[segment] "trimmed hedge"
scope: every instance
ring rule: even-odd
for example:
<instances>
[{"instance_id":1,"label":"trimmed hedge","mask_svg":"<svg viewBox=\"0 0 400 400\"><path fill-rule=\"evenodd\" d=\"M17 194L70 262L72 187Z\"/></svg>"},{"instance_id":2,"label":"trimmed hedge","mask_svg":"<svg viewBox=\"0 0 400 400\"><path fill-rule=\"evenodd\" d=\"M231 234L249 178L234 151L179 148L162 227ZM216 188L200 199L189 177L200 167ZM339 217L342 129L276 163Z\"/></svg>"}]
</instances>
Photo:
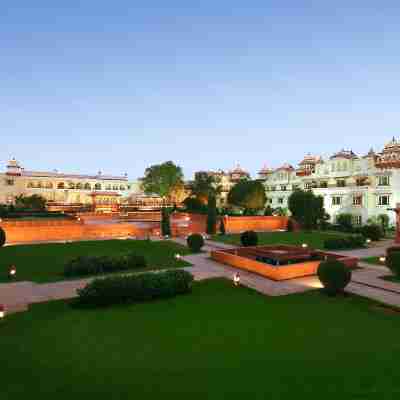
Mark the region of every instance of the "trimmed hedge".
<instances>
[{"instance_id":1,"label":"trimmed hedge","mask_svg":"<svg viewBox=\"0 0 400 400\"><path fill-rule=\"evenodd\" d=\"M364 236L356 234L358 235L352 235L344 237L335 237L328 239L324 240L324 248L328 250L341 250L357 248L364 247L365 245L365 240Z\"/></svg>"},{"instance_id":2,"label":"trimmed hedge","mask_svg":"<svg viewBox=\"0 0 400 400\"><path fill-rule=\"evenodd\" d=\"M191 251L196 253L200 251L204 244L204 239L202 235L195 233L196 234L191 234L187 239L187 244Z\"/></svg>"},{"instance_id":3,"label":"trimmed hedge","mask_svg":"<svg viewBox=\"0 0 400 400\"><path fill-rule=\"evenodd\" d=\"M78 297L72 301L72 305L76 307L102 307L117 304L129 303L153 300L157 298L166 298L190 292L192 288L193 276L189 272L182 270L170 270L162 272L154 272L132 275L110 277L102 279L95 279L83 288L77 290Z\"/></svg>"},{"instance_id":4,"label":"trimmed hedge","mask_svg":"<svg viewBox=\"0 0 400 400\"><path fill-rule=\"evenodd\" d=\"M393 248L393 247L387 249L386 263L386 266L390 269L392 273L398 277L400 277L400 253L399 248Z\"/></svg>"},{"instance_id":5,"label":"trimmed hedge","mask_svg":"<svg viewBox=\"0 0 400 400\"><path fill-rule=\"evenodd\" d=\"M258 243L258 236L256 232L252 231L246 231L241 234L240 238L242 245L246 247L251 246L256 246Z\"/></svg>"},{"instance_id":6,"label":"trimmed hedge","mask_svg":"<svg viewBox=\"0 0 400 400\"><path fill-rule=\"evenodd\" d=\"M369 225L365 225L360 228L359 233L361 233L366 239L370 239L373 241L379 241L384 236L382 228L379 225L373 224Z\"/></svg>"},{"instance_id":7,"label":"trimmed hedge","mask_svg":"<svg viewBox=\"0 0 400 400\"><path fill-rule=\"evenodd\" d=\"M4 246L4 245L6 242L6 235L4 229L0 227L0 247Z\"/></svg>"},{"instance_id":8,"label":"trimmed hedge","mask_svg":"<svg viewBox=\"0 0 400 400\"><path fill-rule=\"evenodd\" d=\"M144 256L139 255L132 253L125 255L116 257L106 256L80 256L69 261L67 263L64 268L64 275L67 277L81 276L102 274L139 268L144 268L147 266L147 262Z\"/></svg>"},{"instance_id":9,"label":"trimmed hedge","mask_svg":"<svg viewBox=\"0 0 400 400\"><path fill-rule=\"evenodd\" d=\"M336 260L328 260L321 262L318 268L317 274L319 279L324 287L324 290L330 295L335 295L341 292L347 285L351 280L351 276L352 274L350 268L346 267L343 263Z\"/></svg>"}]
</instances>

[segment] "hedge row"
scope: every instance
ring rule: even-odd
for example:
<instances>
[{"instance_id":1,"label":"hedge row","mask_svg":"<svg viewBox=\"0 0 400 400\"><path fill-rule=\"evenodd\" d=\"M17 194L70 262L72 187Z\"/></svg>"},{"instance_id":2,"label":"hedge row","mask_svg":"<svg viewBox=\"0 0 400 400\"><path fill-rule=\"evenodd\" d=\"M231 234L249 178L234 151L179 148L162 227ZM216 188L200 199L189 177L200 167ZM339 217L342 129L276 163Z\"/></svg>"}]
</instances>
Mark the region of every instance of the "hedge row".
<instances>
[{"instance_id":1,"label":"hedge row","mask_svg":"<svg viewBox=\"0 0 400 400\"><path fill-rule=\"evenodd\" d=\"M363 235L356 234L358 235L351 235L344 237L335 237L328 239L324 240L324 248L330 250L335 250L350 249L364 247L365 245L365 239Z\"/></svg>"},{"instance_id":2,"label":"hedge row","mask_svg":"<svg viewBox=\"0 0 400 400\"><path fill-rule=\"evenodd\" d=\"M121 256L80 256L69 261L67 263L64 268L64 275L67 277L94 275L140 268L145 268L147 264L146 260L143 256L132 253Z\"/></svg>"},{"instance_id":3,"label":"hedge row","mask_svg":"<svg viewBox=\"0 0 400 400\"><path fill-rule=\"evenodd\" d=\"M73 300L72 305L76 307L101 307L116 304L129 303L147 301L158 298L172 297L180 294L189 293L192 287L193 277L189 272L182 270L170 270L162 272L153 272L133 275L117 276L94 280L81 289L77 289L78 297Z\"/></svg>"},{"instance_id":4,"label":"hedge row","mask_svg":"<svg viewBox=\"0 0 400 400\"><path fill-rule=\"evenodd\" d=\"M386 266L390 269L392 273L398 277L400 277L400 246L395 246L387 248L386 253Z\"/></svg>"}]
</instances>

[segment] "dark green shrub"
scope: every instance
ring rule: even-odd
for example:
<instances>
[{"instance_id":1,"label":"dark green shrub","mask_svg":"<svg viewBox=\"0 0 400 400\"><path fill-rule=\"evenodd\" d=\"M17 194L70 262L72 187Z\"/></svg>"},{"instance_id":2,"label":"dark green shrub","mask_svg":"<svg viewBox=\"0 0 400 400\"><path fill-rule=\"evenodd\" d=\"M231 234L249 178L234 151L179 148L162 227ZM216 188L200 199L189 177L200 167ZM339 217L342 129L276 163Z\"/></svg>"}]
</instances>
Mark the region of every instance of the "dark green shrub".
<instances>
[{"instance_id":1,"label":"dark green shrub","mask_svg":"<svg viewBox=\"0 0 400 400\"><path fill-rule=\"evenodd\" d=\"M220 233L221 235L225 235L226 234L226 230L224 220L225 219L221 218L220 223L220 228L219 226Z\"/></svg>"},{"instance_id":2,"label":"dark green shrub","mask_svg":"<svg viewBox=\"0 0 400 400\"><path fill-rule=\"evenodd\" d=\"M387 252L386 261L386 266L390 269L392 273L398 277L400 277L400 251L396 250L394 251L392 250Z\"/></svg>"},{"instance_id":3,"label":"dark green shrub","mask_svg":"<svg viewBox=\"0 0 400 400\"><path fill-rule=\"evenodd\" d=\"M242 245L246 247L251 246L256 246L258 243L258 236L256 232L252 231L246 231L242 233L240 238Z\"/></svg>"},{"instance_id":4,"label":"dark green shrub","mask_svg":"<svg viewBox=\"0 0 400 400\"><path fill-rule=\"evenodd\" d=\"M189 272L182 270L170 270L170 271L146 273L133 275L117 276L94 280L81 289L77 289L78 297L72 301L72 306L83 307L98 307L116 304L146 301L158 298L172 297L180 294L189 293L192 288L193 277Z\"/></svg>"},{"instance_id":5,"label":"dark green shrub","mask_svg":"<svg viewBox=\"0 0 400 400\"><path fill-rule=\"evenodd\" d=\"M370 239L373 241L377 241L383 238L383 233L382 229L379 225L373 224L369 224L371 225L365 225L360 228L360 232L366 239Z\"/></svg>"},{"instance_id":6,"label":"dark green shrub","mask_svg":"<svg viewBox=\"0 0 400 400\"><path fill-rule=\"evenodd\" d=\"M170 214L168 209L164 207L161 211L161 230L162 236L164 236L171 235L170 220Z\"/></svg>"},{"instance_id":7,"label":"dark green shrub","mask_svg":"<svg viewBox=\"0 0 400 400\"><path fill-rule=\"evenodd\" d=\"M392 253L395 252L400 252L400 246L391 246L386 249L386 254L387 256Z\"/></svg>"},{"instance_id":8,"label":"dark green shrub","mask_svg":"<svg viewBox=\"0 0 400 400\"><path fill-rule=\"evenodd\" d=\"M289 232L293 232L294 228L294 223L292 219L289 219L287 225L287 231Z\"/></svg>"},{"instance_id":9,"label":"dark green shrub","mask_svg":"<svg viewBox=\"0 0 400 400\"><path fill-rule=\"evenodd\" d=\"M187 244L191 251L195 252L200 252L200 251L204 244L204 239L202 235L195 233L196 234L191 234L187 239Z\"/></svg>"},{"instance_id":10,"label":"dark green shrub","mask_svg":"<svg viewBox=\"0 0 400 400\"><path fill-rule=\"evenodd\" d=\"M4 245L6 242L6 235L4 229L0 227L0 247L4 246Z\"/></svg>"},{"instance_id":11,"label":"dark green shrub","mask_svg":"<svg viewBox=\"0 0 400 400\"><path fill-rule=\"evenodd\" d=\"M129 254L115 257L105 256L82 256L69 260L64 267L64 274L66 277L83 276L94 275L140 268L145 268L147 265L146 259L140 255L131 253Z\"/></svg>"},{"instance_id":12,"label":"dark green shrub","mask_svg":"<svg viewBox=\"0 0 400 400\"><path fill-rule=\"evenodd\" d=\"M264 216L272 216L273 214L273 210L271 206L269 205L268 204L264 211Z\"/></svg>"},{"instance_id":13,"label":"dark green shrub","mask_svg":"<svg viewBox=\"0 0 400 400\"><path fill-rule=\"evenodd\" d=\"M364 247L365 245L365 238L361 235L357 234L355 235L351 235L344 237L334 237L324 240L324 248L330 250L343 250Z\"/></svg>"},{"instance_id":14,"label":"dark green shrub","mask_svg":"<svg viewBox=\"0 0 400 400\"><path fill-rule=\"evenodd\" d=\"M343 290L351 280L351 270L342 263L336 260L329 260L321 262L318 268L317 274L319 279L324 287L324 290L330 295L335 295L343 291Z\"/></svg>"},{"instance_id":15,"label":"dark green shrub","mask_svg":"<svg viewBox=\"0 0 400 400\"><path fill-rule=\"evenodd\" d=\"M352 232L353 228L353 218L352 214L344 213L338 215L336 221L337 224L343 232Z\"/></svg>"},{"instance_id":16,"label":"dark green shrub","mask_svg":"<svg viewBox=\"0 0 400 400\"><path fill-rule=\"evenodd\" d=\"M212 235L216 233L217 215L216 201L216 197L214 195L210 195L208 199L208 203L207 222L207 226L206 230L207 234Z\"/></svg>"}]
</instances>

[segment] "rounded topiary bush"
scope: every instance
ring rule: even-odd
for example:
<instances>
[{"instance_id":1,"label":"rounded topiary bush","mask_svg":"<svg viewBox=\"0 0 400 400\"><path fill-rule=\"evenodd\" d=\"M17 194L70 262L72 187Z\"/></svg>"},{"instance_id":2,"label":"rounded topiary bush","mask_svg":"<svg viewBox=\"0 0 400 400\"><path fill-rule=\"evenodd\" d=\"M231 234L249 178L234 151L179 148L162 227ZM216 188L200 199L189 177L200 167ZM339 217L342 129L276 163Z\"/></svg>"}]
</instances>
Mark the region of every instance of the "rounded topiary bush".
<instances>
[{"instance_id":1,"label":"rounded topiary bush","mask_svg":"<svg viewBox=\"0 0 400 400\"><path fill-rule=\"evenodd\" d=\"M4 230L0 226L0 247L2 247L6 242L6 235Z\"/></svg>"},{"instance_id":2,"label":"rounded topiary bush","mask_svg":"<svg viewBox=\"0 0 400 400\"><path fill-rule=\"evenodd\" d=\"M194 252L200 252L200 251L204 244L204 240L202 235L195 233L197 234L191 234L187 239L187 244L190 249Z\"/></svg>"},{"instance_id":3,"label":"rounded topiary bush","mask_svg":"<svg viewBox=\"0 0 400 400\"><path fill-rule=\"evenodd\" d=\"M386 266L390 269L392 273L398 277L400 276L400 252L398 249L394 250L393 251L394 247L389 250L388 248L386 259Z\"/></svg>"},{"instance_id":4,"label":"rounded topiary bush","mask_svg":"<svg viewBox=\"0 0 400 400\"><path fill-rule=\"evenodd\" d=\"M366 225L362 227L361 226L360 232L366 239L370 239L373 241L379 241L383 236L383 232L382 228L379 225L373 224L369 225Z\"/></svg>"},{"instance_id":5,"label":"rounded topiary bush","mask_svg":"<svg viewBox=\"0 0 400 400\"><path fill-rule=\"evenodd\" d=\"M344 264L336 260L328 260L321 262L318 268L317 274L319 279L324 287L324 289L327 293L331 295L335 295L343 291L343 290L351 280L351 270Z\"/></svg>"},{"instance_id":6,"label":"rounded topiary bush","mask_svg":"<svg viewBox=\"0 0 400 400\"><path fill-rule=\"evenodd\" d=\"M240 238L242 245L246 247L251 246L256 246L258 243L258 236L256 232L252 231L246 231L242 233Z\"/></svg>"}]
</instances>

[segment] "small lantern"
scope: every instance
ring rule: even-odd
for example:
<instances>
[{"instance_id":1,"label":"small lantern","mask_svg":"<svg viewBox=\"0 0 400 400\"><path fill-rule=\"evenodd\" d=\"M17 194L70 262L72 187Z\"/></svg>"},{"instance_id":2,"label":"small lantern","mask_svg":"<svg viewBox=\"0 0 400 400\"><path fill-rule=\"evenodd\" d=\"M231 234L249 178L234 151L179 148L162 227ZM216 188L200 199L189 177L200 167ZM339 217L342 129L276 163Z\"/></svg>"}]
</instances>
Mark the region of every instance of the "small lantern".
<instances>
[{"instance_id":1,"label":"small lantern","mask_svg":"<svg viewBox=\"0 0 400 400\"><path fill-rule=\"evenodd\" d=\"M239 273L235 273L234 275L233 282L234 280L234 285L237 286L239 286L240 282L240 277Z\"/></svg>"},{"instance_id":2,"label":"small lantern","mask_svg":"<svg viewBox=\"0 0 400 400\"><path fill-rule=\"evenodd\" d=\"M0 320L4 319L6 313L5 308L6 307L2 304L0 304Z\"/></svg>"},{"instance_id":3,"label":"small lantern","mask_svg":"<svg viewBox=\"0 0 400 400\"><path fill-rule=\"evenodd\" d=\"M188 216L186 216L185 219L185 221L190 221L190 217Z\"/></svg>"},{"instance_id":4,"label":"small lantern","mask_svg":"<svg viewBox=\"0 0 400 400\"><path fill-rule=\"evenodd\" d=\"M380 258L379 256L379 261L380 263L385 264L386 262L386 257L385 256L381 256Z\"/></svg>"},{"instance_id":5,"label":"small lantern","mask_svg":"<svg viewBox=\"0 0 400 400\"><path fill-rule=\"evenodd\" d=\"M175 258L176 260L180 260L181 259L181 255L179 254L175 254Z\"/></svg>"},{"instance_id":6,"label":"small lantern","mask_svg":"<svg viewBox=\"0 0 400 400\"><path fill-rule=\"evenodd\" d=\"M302 248L308 248L308 244L304 243L302 244Z\"/></svg>"},{"instance_id":7,"label":"small lantern","mask_svg":"<svg viewBox=\"0 0 400 400\"><path fill-rule=\"evenodd\" d=\"M165 239L169 239L169 235L165 235L164 237Z\"/></svg>"},{"instance_id":8,"label":"small lantern","mask_svg":"<svg viewBox=\"0 0 400 400\"><path fill-rule=\"evenodd\" d=\"M369 239L366 239L366 243L367 245L371 243L371 239L367 238Z\"/></svg>"},{"instance_id":9,"label":"small lantern","mask_svg":"<svg viewBox=\"0 0 400 400\"><path fill-rule=\"evenodd\" d=\"M11 266L10 270L9 268L9 272L8 274L10 279L14 278L16 275L16 268L15 266Z\"/></svg>"}]
</instances>

